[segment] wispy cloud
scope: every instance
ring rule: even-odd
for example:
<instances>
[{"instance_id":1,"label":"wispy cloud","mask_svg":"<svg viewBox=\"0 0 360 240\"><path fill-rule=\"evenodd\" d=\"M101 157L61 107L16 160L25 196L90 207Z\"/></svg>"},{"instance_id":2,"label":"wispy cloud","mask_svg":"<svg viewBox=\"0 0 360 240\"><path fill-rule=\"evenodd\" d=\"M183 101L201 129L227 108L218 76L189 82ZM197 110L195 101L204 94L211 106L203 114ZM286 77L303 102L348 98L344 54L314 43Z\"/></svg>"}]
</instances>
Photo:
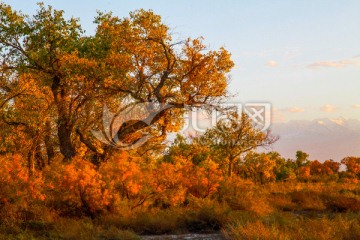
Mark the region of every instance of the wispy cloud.
<instances>
[{"instance_id":1,"label":"wispy cloud","mask_svg":"<svg viewBox=\"0 0 360 240\"><path fill-rule=\"evenodd\" d=\"M360 104L355 104L351 107L355 109L360 109Z\"/></svg>"},{"instance_id":2,"label":"wispy cloud","mask_svg":"<svg viewBox=\"0 0 360 240\"><path fill-rule=\"evenodd\" d=\"M327 104L323 106L319 109L324 112L328 112L328 113L337 111L337 108L334 106L330 104Z\"/></svg>"},{"instance_id":3,"label":"wispy cloud","mask_svg":"<svg viewBox=\"0 0 360 240\"><path fill-rule=\"evenodd\" d=\"M333 61L321 61L312 63L307 66L307 67L312 69L327 68L341 68L349 66L356 65L360 66L360 63L357 61L353 59L345 59L347 60Z\"/></svg>"},{"instance_id":4,"label":"wispy cloud","mask_svg":"<svg viewBox=\"0 0 360 240\"><path fill-rule=\"evenodd\" d=\"M284 55L284 59L291 59L300 55L301 55L301 52L297 49L290 49L286 50L286 51Z\"/></svg>"},{"instance_id":5,"label":"wispy cloud","mask_svg":"<svg viewBox=\"0 0 360 240\"><path fill-rule=\"evenodd\" d=\"M305 109L298 107L290 107L292 108L288 108L287 111L291 113L298 113L306 111L305 110Z\"/></svg>"},{"instance_id":6,"label":"wispy cloud","mask_svg":"<svg viewBox=\"0 0 360 240\"><path fill-rule=\"evenodd\" d=\"M291 107L289 108L284 108L280 109L276 108L273 108L272 115L272 121L275 122L284 122L287 120L286 116L290 116L288 114L304 112L305 110L304 108L296 107Z\"/></svg>"},{"instance_id":7,"label":"wispy cloud","mask_svg":"<svg viewBox=\"0 0 360 240\"><path fill-rule=\"evenodd\" d=\"M278 63L276 61L272 60L268 61L266 64L266 66L269 67L273 68L278 66Z\"/></svg>"},{"instance_id":8,"label":"wispy cloud","mask_svg":"<svg viewBox=\"0 0 360 240\"><path fill-rule=\"evenodd\" d=\"M303 112L306 110L303 108L294 106L294 107L285 108L279 109L277 109L277 111L285 113L298 113Z\"/></svg>"},{"instance_id":9,"label":"wispy cloud","mask_svg":"<svg viewBox=\"0 0 360 240\"><path fill-rule=\"evenodd\" d=\"M284 59L287 60L294 58L302 54L300 50L297 48L292 48L284 47L286 48L269 49L265 49L258 51L246 51L242 52L242 58L244 55L247 56L252 57L256 57L268 60L270 58Z\"/></svg>"}]
</instances>

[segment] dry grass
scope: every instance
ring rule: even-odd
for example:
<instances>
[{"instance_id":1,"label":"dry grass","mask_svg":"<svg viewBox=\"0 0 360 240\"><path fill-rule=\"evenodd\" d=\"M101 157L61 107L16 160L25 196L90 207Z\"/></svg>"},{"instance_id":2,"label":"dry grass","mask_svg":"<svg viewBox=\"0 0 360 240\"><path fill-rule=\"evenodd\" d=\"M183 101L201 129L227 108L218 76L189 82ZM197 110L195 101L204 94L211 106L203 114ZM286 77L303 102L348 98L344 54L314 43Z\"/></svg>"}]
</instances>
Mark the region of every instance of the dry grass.
<instances>
[{"instance_id":1,"label":"dry grass","mask_svg":"<svg viewBox=\"0 0 360 240\"><path fill-rule=\"evenodd\" d=\"M246 222L239 220L230 224L223 230L224 234L227 239L275 239L297 239L301 240L306 239L321 239L325 240L332 239L360 239L360 221L359 216L341 215L334 218L326 217L312 219L310 218L299 217L288 215L286 216L276 215L269 218L265 218L247 221Z\"/></svg>"},{"instance_id":2,"label":"dry grass","mask_svg":"<svg viewBox=\"0 0 360 240\"><path fill-rule=\"evenodd\" d=\"M201 199L189 196L182 206L164 208L154 207L142 207L132 211L126 204L117 208L122 210L117 213L101 215L94 219L86 218L62 217L45 205L36 205L26 209L18 209L15 204L1 209L0 239L139 239L138 234L177 234L191 232L214 232L221 230L228 239L360 239L360 185L353 183L324 184L320 183L281 183L264 185L244 184L240 183L241 187L228 188L213 198Z\"/></svg>"}]
</instances>

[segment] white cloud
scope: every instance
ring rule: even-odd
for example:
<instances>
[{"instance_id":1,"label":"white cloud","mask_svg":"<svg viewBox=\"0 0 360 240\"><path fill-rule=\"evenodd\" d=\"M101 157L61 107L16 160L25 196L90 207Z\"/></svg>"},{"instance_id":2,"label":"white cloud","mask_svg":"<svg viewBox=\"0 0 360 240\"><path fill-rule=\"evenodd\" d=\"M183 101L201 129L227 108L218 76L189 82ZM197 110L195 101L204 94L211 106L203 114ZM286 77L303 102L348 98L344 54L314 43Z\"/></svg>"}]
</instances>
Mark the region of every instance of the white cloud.
<instances>
[{"instance_id":1,"label":"white cloud","mask_svg":"<svg viewBox=\"0 0 360 240\"><path fill-rule=\"evenodd\" d=\"M307 67L312 69L327 68L341 68L353 65L360 66L360 64L359 62L352 59L348 60L347 58L347 60L333 61L323 61L315 62L313 63L308 65Z\"/></svg>"},{"instance_id":2,"label":"white cloud","mask_svg":"<svg viewBox=\"0 0 360 240\"><path fill-rule=\"evenodd\" d=\"M347 119L345 119L341 117L337 119L331 119L329 120L339 125L344 125L344 124L346 120Z\"/></svg>"},{"instance_id":3,"label":"white cloud","mask_svg":"<svg viewBox=\"0 0 360 240\"><path fill-rule=\"evenodd\" d=\"M286 116L285 115L287 114L304 112L305 110L305 109L298 107L291 107L289 108L282 108L284 109L273 108L272 113L272 122L286 122L287 120Z\"/></svg>"},{"instance_id":4,"label":"white cloud","mask_svg":"<svg viewBox=\"0 0 360 240\"><path fill-rule=\"evenodd\" d=\"M284 58L287 59L291 59L300 55L301 55L300 51L296 49L290 49L286 51L284 55Z\"/></svg>"},{"instance_id":5,"label":"white cloud","mask_svg":"<svg viewBox=\"0 0 360 240\"><path fill-rule=\"evenodd\" d=\"M278 66L278 63L275 61L273 60L271 60L267 62L266 66L269 67L273 68Z\"/></svg>"},{"instance_id":6,"label":"white cloud","mask_svg":"<svg viewBox=\"0 0 360 240\"><path fill-rule=\"evenodd\" d=\"M319 109L324 112L328 112L328 113L337 111L337 108L335 106L328 104L327 104L323 106Z\"/></svg>"},{"instance_id":7,"label":"white cloud","mask_svg":"<svg viewBox=\"0 0 360 240\"><path fill-rule=\"evenodd\" d=\"M355 104L351 107L355 109L360 109L360 104Z\"/></svg>"},{"instance_id":8,"label":"white cloud","mask_svg":"<svg viewBox=\"0 0 360 240\"><path fill-rule=\"evenodd\" d=\"M298 107L292 107L288 109L287 110L287 111L293 113L298 113L306 111L305 110L305 109Z\"/></svg>"}]
</instances>

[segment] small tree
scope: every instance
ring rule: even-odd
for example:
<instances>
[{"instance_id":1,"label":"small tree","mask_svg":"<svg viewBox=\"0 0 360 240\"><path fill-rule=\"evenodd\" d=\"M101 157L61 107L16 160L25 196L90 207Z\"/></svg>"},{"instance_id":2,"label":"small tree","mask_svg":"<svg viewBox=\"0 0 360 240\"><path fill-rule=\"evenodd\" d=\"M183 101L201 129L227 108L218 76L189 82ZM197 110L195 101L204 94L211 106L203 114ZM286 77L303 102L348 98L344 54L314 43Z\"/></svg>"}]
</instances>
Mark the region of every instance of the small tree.
<instances>
[{"instance_id":1,"label":"small tree","mask_svg":"<svg viewBox=\"0 0 360 240\"><path fill-rule=\"evenodd\" d=\"M243 175L247 178L251 178L255 183L259 182L263 184L272 180L275 180L274 168L276 167L276 163L275 159L271 158L270 154L263 153L249 152L244 158L244 160L241 166L242 172L243 170Z\"/></svg>"},{"instance_id":2,"label":"small tree","mask_svg":"<svg viewBox=\"0 0 360 240\"><path fill-rule=\"evenodd\" d=\"M295 162L297 166L297 167L301 167L307 165L309 162L308 158L309 156L310 155L302 151L298 150L296 153L296 158Z\"/></svg>"},{"instance_id":3,"label":"small tree","mask_svg":"<svg viewBox=\"0 0 360 240\"><path fill-rule=\"evenodd\" d=\"M215 158L219 161L220 165L227 167L227 175L231 176L235 164L239 163L240 158L243 154L260 147L266 147L272 145L278 138L271 135L269 131L263 132L252 125L253 123L246 113L239 114L235 112L229 112L226 118L219 120L214 128L208 129L202 137L202 142L208 145L212 151Z\"/></svg>"}]
</instances>

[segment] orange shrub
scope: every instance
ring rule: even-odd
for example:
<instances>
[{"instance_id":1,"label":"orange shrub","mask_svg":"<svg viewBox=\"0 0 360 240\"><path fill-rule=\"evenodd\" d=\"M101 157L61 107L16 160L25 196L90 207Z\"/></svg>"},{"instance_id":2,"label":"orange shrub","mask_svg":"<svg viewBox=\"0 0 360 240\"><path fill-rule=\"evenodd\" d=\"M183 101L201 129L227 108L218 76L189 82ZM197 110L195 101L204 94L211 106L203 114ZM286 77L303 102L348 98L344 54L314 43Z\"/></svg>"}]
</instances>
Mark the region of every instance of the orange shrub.
<instances>
[{"instance_id":1,"label":"orange shrub","mask_svg":"<svg viewBox=\"0 0 360 240\"><path fill-rule=\"evenodd\" d=\"M151 182L151 186L156 194L155 198L157 202L165 206L173 206L181 204L185 199L186 193L186 189L184 185L184 181L183 175L184 177L183 167L181 164L161 163L156 166L157 167L153 170Z\"/></svg>"},{"instance_id":2,"label":"orange shrub","mask_svg":"<svg viewBox=\"0 0 360 240\"><path fill-rule=\"evenodd\" d=\"M175 164L162 162L152 165L146 165L142 164L142 159L130 156L128 153L123 152L107 162L102 164L99 171L103 178L110 193L111 208L116 211L116 207L120 202L125 203L132 209L142 206L156 205L159 206L175 206L183 203L187 193L199 198L204 198L212 194L217 191L219 185L223 178L217 164L209 160L203 161L200 166L196 166L191 162L181 158L175 157Z\"/></svg>"},{"instance_id":3,"label":"orange shrub","mask_svg":"<svg viewBox=\"0 0 360 240\"><path fill-rule=\"evenodd\" d=\"M184 201L186 192L182 180L182 166L178 164L176 165L168 163L160 163L152 166L142 164L142 159L130 156L128 153L123 152L101 165L99 171L106 183L107 188L112 194L111 205L112 209L116 211L116 207L119 203L124 202L132 209L142 206L148 206L153 204L169 206L176 205Z\"/></svg>"},{"instance_id":4,"label":"orange shrub","mask_svg":"<svg viewBox=\"0 0 360 240\"><path fill-rule=\"evenodd\" d=\"M110 195L105 183L93 164L88 161L78 158L74 158L71 163L67 164L60 162L55 162L48 168L45 171L48 181L49 193L53 193L52 198L53 201L56 206L68 213L74 210L80 211L79 215L83 213L92 216L97 213L104 210L105 207L109 205Z\"/></svg>"},{"instance_id":5,"label":"orange shrub","mask_svg":"<svg viewBox=\"0 0 360 240\"><path fill-rule=\"evenodd\" d=\"M11 204L18 204L21 208L26 208L30 205L36 200L44 201L45 197L42 191L43 184L43 180L41 174L36 173L31 177L29 177L28 170L24 163L25 161L18 155L9 155L0 157L0 207L4 205Z\"/></svg>"},{"instance_id":6,"label":"orange shrub","mask_svg":"<svg viewBox=\"0 0 360 240\"><path fill-rule=\"evenodd\" d=\"M105 163L100 166L99 172L102 176L105 183L106 187L111 194L110 201L110 207L114 212L118 204L122 201L126 201L130 208L134 208L141 205L145 204L152 194L152 190L149 186L148 176L150 169L141 169L140 159L133 157L129 156L126 152L120 154L113 157Z\"/></svg>"},{"instance_id":7,"label":"orange shrub","mask_svg":"<svg viewBox=\"0 0 360 240\"><path fill-rule=\"evenodd\" d=\"M183 170L183 182L187 189L188 193L198 198L205 198L218 191L220 184L223 179L222 173L217 164L212 161L208 159L201 162L199 166L189 163L183 167L182 172Z\"/></svg>"}]
</instances>

